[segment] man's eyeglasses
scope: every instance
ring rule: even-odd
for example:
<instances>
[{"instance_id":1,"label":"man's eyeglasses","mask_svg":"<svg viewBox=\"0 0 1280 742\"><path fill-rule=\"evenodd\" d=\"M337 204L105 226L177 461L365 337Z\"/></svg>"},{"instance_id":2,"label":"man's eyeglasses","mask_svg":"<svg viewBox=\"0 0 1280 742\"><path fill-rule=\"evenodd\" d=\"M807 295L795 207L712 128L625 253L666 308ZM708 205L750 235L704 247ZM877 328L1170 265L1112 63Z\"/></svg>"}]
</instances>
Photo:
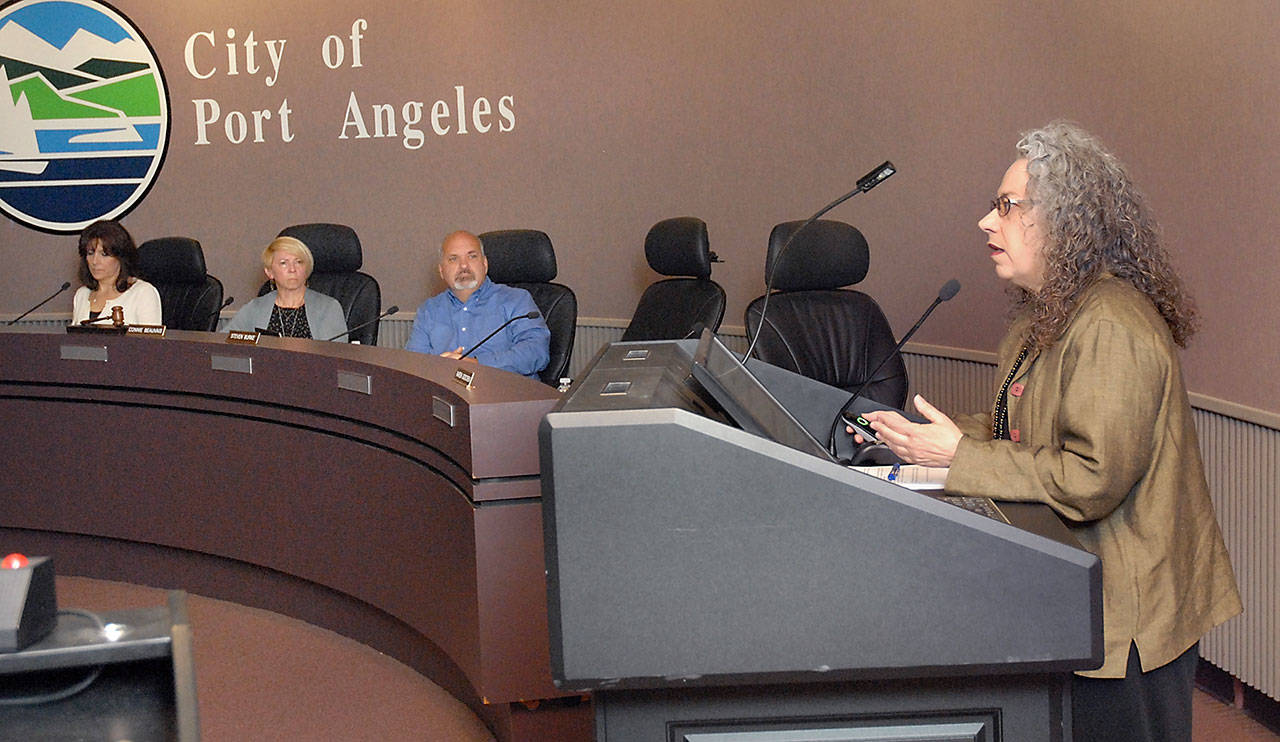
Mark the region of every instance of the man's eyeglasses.
<instances>
[{"instance_id":1,"label":"man's eyeglasses","mask_svg":"<svg viewBox=\"0 0 1280 742\"><path fill-rule=\"evenodd\" d=\"M1007 216L1013 206L1028 206L1036 204L1035 200L1026 199L1013 199L1006 195L1000 195L991 202L991 208L997 212L998 216L1003 217Z\"/></svg>"}]
</instances>

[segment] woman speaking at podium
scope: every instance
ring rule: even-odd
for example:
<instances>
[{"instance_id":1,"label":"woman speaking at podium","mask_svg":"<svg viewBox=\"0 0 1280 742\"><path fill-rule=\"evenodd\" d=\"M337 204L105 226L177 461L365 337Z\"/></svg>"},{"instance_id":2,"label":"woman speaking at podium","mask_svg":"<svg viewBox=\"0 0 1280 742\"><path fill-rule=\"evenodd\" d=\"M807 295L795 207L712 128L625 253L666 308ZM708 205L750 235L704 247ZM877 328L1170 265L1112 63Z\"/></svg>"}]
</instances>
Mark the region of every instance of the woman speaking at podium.
<instances>
[{"instance_id":1,"label":"woman speaking at podium","mask_svg":"<svg viewBox=\"0 0 1280 742\"><path fill-rule=\"evenodd\" d=\"M1242 610L1239 594L1209 496L1177 351L1193 332L1194 309L1159 242L1155 223L1123 166L1091 136L1071 124L1055 123L1023 135L989 212L979 221L997 275L1012 285L1016 295L1013 322L999 349L998 383L990 413L950 419L917 396L916 407L933 424L913 424L893 411L866 414L877 434L903 461L949 467L945 488L949 494L1046 503L1063 518L1084 547L1101 558L1105 663L1072 677L1073 728L1075 740L1187 741L1191 738L1191 702L1200 636Z\"/></svg>"},{"instance_id":2,"label":"woman speaking at podium","mask_svg":"<svg viewBox=\"0 0 1280 742\"><path fill-rule=\"evenodd\" d=\"M227 331L245 331L264 330L286 337L329 339L338 336L345 340L347 329L344 313L340 304L330 296L308 289L306 284L314 266L314 260L309 248L297 238L282 236L273 240L262 253L264 272L271 283L273 290L249 302L236 313L227 327Z\"/></svg>"}]
</instances>

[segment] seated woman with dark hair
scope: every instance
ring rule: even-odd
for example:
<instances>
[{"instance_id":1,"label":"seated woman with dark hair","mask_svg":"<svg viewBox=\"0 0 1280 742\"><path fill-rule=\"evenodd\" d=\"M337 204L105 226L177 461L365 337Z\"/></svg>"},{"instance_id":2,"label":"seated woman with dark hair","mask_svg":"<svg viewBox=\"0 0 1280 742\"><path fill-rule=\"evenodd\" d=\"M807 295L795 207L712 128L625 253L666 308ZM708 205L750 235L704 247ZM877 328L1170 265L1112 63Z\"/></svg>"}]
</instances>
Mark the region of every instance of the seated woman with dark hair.
<instances>
[{"instance_id":1,"label":"seated woman with dark hair","mask_svg":"<svg viewBox=\"0 0 1280 742\"><path fill-rule=\"evenodd\" d=\"M80 235L78 249L80 258L79 279L82 285L73 296L73 324L110 315L113 306L123 308L125 324L162 324L161 300L158 291L150 284L135 275L138 262L138 249L133 239L123 226L112 220L100 220L88 226Z\"/></svg>"},{"instance_id":2,"label":"seated woman with dark hair","mask_svg":"<svg viewBox=\"0 0 1280 742\"><path fill-rule=\"evenodd\" d=\"M314 266L312 254L304 243L292 237L276 237L262 253L263 270L275 289L248 303L237 312L227 327L228 331L252 331L259 329L289 337L346 340L347 326L343 309L336 300L322 293L308 289L306 283Z\"/></svg>"}]
</instances>

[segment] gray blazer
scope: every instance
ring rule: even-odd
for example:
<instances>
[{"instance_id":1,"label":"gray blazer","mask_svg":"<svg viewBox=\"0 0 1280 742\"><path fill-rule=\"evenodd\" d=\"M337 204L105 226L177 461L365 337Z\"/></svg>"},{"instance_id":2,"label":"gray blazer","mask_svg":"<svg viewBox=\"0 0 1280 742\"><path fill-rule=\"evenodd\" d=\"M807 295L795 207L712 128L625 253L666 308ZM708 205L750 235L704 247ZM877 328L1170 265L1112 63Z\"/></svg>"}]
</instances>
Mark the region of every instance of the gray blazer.
<instances>
[{"instance_id":1,"label":"gray blazer","mask_svg":"<svg viewBox=\"0 0 1280 742\"><path fill-rule=\"evenodd\" d=\"M304 301L306 316L313 338L320 340L326 340L347 330L344 311L338 302L327 295L307 288ZM269 322L277 295L277 291L272 291L249 302L236 313L226 328L229 331L252 331L259 327L265 328ZM347 336L343 335L336 340L347 343Z\"/></svg>"}]
</instances>

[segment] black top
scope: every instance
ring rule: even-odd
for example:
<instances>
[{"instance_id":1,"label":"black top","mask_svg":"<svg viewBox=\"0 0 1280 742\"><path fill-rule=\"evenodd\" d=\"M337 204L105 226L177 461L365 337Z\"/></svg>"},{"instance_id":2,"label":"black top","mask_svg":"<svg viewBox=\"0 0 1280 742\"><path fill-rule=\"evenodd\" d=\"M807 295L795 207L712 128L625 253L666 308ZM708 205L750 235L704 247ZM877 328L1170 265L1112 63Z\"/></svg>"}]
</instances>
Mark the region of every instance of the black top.
<instances>
[{"instance_id":1,"label":"black top","mask_svg":"<svg viewBox=\"0 0 1280 742\"><path fill-rule=\"evenodd\" d=\"M285 308L275 304L267 327L267 331L276 332L285 337L312 338L312 334L306 316L305 305L294 308Z\"/></svg>"}]
</instances>

